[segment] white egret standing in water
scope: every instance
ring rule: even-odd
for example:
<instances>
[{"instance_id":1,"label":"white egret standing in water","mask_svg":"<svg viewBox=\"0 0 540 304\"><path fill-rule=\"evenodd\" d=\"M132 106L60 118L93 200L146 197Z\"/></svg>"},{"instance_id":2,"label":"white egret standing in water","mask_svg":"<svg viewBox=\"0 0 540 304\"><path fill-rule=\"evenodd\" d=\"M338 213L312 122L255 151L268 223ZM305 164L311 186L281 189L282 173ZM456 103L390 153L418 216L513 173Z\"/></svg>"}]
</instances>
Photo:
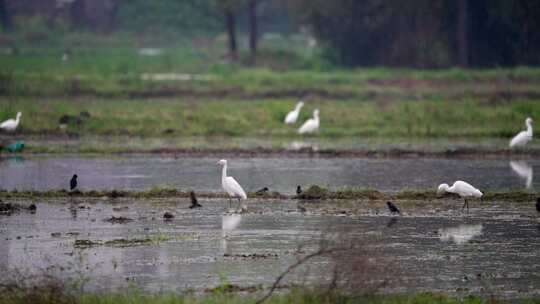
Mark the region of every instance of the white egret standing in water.
<instances>
[{"instance_id":1,"label":"white egret standing in water","mask_svg":"<svg viewBox=\"0 0 540 304\"><path fill-rule=\"evenodd\" d=\"M218 160L218 164L223 166L222 171L222 188L226 191L229 196L229 203L232 198L237 198L240 205L241 199L247 199L247 195L243 189L240 185L233 177L227 176L227 160L223 159L219 161ZM242 205L240 210L246 210L248 206Z\"/></svg>"},{"instance_id":2,"label":"white egret standing in water","mask_svg":"<svg viewBox=\"0 0 540 304\"><path fill-rule=\"evenodd\" d=\"M299 129L298 132L299 134L312 133L318 131L320 122L319 119L319 110L315 109L313 113L313 118L308 119Z\"/></svg>"},{"instance_id":3,"label":"white egret standing in water","mask_svg":"<svg viewBox=\"0 0 540 304\"><path fill-rule=\"evenodd\" d=\"M437 195L441 195L445 193L445 192L457 194L464 199L464 204L462 210L467 205L467 211L469 208L467 198L472 197L482 198L483 194L482 192L466 182L457 180L450 188L448 184L444 183L438 186Z\"/></svg>"},{"instance_id":4,"label":"white egret standing in water","mask_svg":"<svg viewBox=\"0 0 540 304\"><path fill-rule=\"evenodd\" d=\"M526 131L522 131L518 133L515 137L513 137L509 144L509 147L512 148L517 147L521 147L525 146L528 142L532 140L533 135L532 124L533 120L530 118L525 119Z\"/></svg>"},{"instance_id":5,"label":"white egret standing in water","mask_svg":"<svg viewBox=\"0 0 540 304\"><path fill-rule=\"evenodd\" d=\"M20 112L18 112L16 116L16 119L9 119L5 121L0 124L0 129L7 131L14 131L18 127L22 113Z\"/></svg>"},{"instance_id":6,"label":"white egret standing in water","mask_svg":"<svg viewBox=\"0 0 540 304\"><path fill-rule=\"evenodd\" d=\"M294 110L290 111L286 116L284 122L286 124L292 124L296 123L297 119L298 119L299 113L301 109L304 104L303 101L299 101L296 105Z\"/></svg>"}]
</instances>

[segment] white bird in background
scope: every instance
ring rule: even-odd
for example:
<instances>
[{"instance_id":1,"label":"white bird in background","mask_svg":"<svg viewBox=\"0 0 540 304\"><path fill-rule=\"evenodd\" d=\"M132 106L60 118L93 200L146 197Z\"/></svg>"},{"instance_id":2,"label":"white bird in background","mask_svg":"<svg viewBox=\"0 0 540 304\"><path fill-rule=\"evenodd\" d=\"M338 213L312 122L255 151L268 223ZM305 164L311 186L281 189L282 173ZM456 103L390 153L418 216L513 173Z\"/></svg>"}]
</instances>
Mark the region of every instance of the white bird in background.
<instances>
[{"instance_id":1,"label":"white bird in background","mask_svg":"<svg viewBox=\"0 0 540 304\"><path fill-rule=\"evenodd\" d=\"M286 116L284 121L285 123L286 124L293 124L297 121L300 111L304 104L303 101L299 101L296 105L294 110L290 111Z\"/></svg>"},{"instance_id":2,"label":"white bird in background","mask_svg":"<svg viewBox=\"0 0 540 304\"><path fill-rule=\"evenodd\" d=\"M308 119L298 130L298 134L312 133L319 130L319 110L315 109L313 113L313 118Z\"/></svg>"},{"instance_id":3,"label":"white bird in background","mask_svg":"<svg viewBox=\"0 0 540 304\"><path fill-rule=\"evenodd\" d=\"M247 199L247 195L243 189L240 185L233 177L227 176L227 160L223 159L219 161L218 160L218 164L223 166L222 171L222 188L228 193L229 197L229 203L232 198L237 198L240 204L240 199ZM241 208L242 212L247 209L247 206L243 205Z\"/></svg>"},{"instance_id":4,"label":"white bird in background","mask_svg":"<svg viewBox=\"0 0 540 304\"><path fill-rule=\"evenodd\" d=\"M513 171L520 177L524 179L525 179L525 186L527 189L531 187L533 178L533 169L530 165L523 161L510 161L510 166Z\"/></svg>"},{"instance_id":5,"label":"white bird in background","mask_svg":"<svg viewBox=\"0 0 540 304\"><path fill-rule=\"evenodd\" d=\"M0 124L0 129L7 131L14 131L18 127L22 113L20 112L18 112L16 116L16 119L9 119L5 121Z\"/></svg>"},{"instance_id":6,"label":"white bird in background","mask_svg":"<svg viewBox=\"0 0 540 304\"><path fill-rule=\"evenodd\" d=\"M468 183L463 181L456 181L450 188L448 184L444 183L438 186L437 195L441 195L445 193L445 192L457 194L465 200L462 210L466 205L468 210L469 208L467 198L472 197L482 198L483 193Z\"/></svg>"},{"instance_id":7,"label":"white bird in background","mask_svg":"<svg viewBox=\"0 0 540 304\"><path fill-rule=\"evenodd\" d=\"M522 131L518 133L515 137L513 137L509 144L509 147L512 148L517 147L521 147L525 146L528 142L532 140L533 135L532 124L533 120L530 118L525 119L526 131Z\"/></svg>"}]
</instances>

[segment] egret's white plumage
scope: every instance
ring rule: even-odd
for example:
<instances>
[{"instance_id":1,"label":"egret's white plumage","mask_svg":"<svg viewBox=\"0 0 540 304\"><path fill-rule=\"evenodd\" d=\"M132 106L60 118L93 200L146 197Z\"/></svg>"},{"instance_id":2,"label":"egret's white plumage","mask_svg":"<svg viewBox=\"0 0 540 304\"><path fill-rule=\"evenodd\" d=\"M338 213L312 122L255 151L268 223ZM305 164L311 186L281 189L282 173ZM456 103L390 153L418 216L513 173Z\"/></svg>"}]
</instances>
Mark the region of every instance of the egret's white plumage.
<instances>
[{"instance_id":1,"label":"egret's white plumage","mask_svg":"<svg viewBox=\"0 0 540 304\"><path fill-rule=\"evenodd\" d=\"M9 119L5 121L0 124L0 129L7 131L15 131L18 126L20 122L20 118L22 114L21 112L18 112L16 116L16 119Z\"/></svg>"},{"instance_id":2,"label":"egret's white plumage","mask_svg":"<svg viewBox=\"0 0 540 304\"><path fill-rule=\"evenodd\" d=\"M528 142L532 140L533 134L532 124L533 120L530 118L525 119L526 130L519 132L516 136L512 138L509 144L509 148L521 147L525 146Z\"/></svg>"},{"instance_id":3,"label":"egret's white plumage","mask_svg":"<svg viewBox=\"0 0 540 304\"><path fill-rule=\"evenodd\" d=\"M484 195L482 192L473 186L466 182L457 180L450 188L448 184L444 183L438 186L437 195L441 195L447 192L456 194L465 199L465 202L462 208L463 209L466 205L468 210L468 205L467 198L473 197L480 198Z\"/></svg>"},{"instance_id":4,"label":"egret's white plumage","mask_svg":"<svg viewBox=\"0 0 540 304\"><path fill-rule=\"evenodd\" d=\"M242 199L247 199L247 195L243 189L240 185L233 177L227 176L227 160L222 159L217 163L222 166L222 187L227 193L231 198L236 198L240 201ZM243 211L247 206L242 206Z\"/></svg>"},{"instance_id":5,"label":"egret's white plumage","mask_svg":"<svg viewBox=\"0 0 540 304\"><path fill-rule=\"evenodd\" d=\"M285 124L292 124L296 123L297 120L301 109L304 104L303 101L301 101L296 104L295 109L291 111L286 115L285 120L284 119Z\"/></svg>"},{"instance_id":6,"label":"egret's white plumage","mask_svg":"<svg viewBox=\"0 0 540 304\"><path fill-rule=\"evenodd\" d=\"M320 122L319 119L319 110L315 109L313 113L313 117L308 120L299 128L298 132L299 134L312 133L316 131L318 131Z\"/></svg>"},{"instance_id":7,"label":"egret's white plumage","mask_svg":"<svg viewBox=\"0 0 540 304\"><path fill-rule=\"evenodd\" d=\"M519 176L524 179L525 179L525 184L526 188L530 188L532 184L533 176L533 169L530 165L523 161L510 161L510 166L513 171Z\"/></svg>"}]
</instances>

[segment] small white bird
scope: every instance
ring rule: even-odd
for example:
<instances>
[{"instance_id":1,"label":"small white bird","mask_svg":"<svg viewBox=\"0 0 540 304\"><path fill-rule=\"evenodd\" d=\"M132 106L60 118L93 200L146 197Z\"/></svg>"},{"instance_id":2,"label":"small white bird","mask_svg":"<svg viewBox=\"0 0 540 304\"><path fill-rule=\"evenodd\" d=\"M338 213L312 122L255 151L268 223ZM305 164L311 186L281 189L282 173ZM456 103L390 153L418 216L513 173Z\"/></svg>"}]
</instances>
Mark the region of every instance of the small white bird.
<instances>
[{"instance_id":1,"label":"small white bird","mask_svg":"<svg viewBox=\"0 0 540 304\"><path fill-rule=\"evenodd\" d=\"M532 124L533 120L530 118L525 119L526 130L524 131L519 132L516 136L512 138L509 144L509 147L512 148L517 147L521 147L525 146L528 142L532 140L533 135Z\"/></svg>"},{"instance_id":2,"label":"small white bird","mask_svg":"<svg viewBox=\"0 0 540 304\"><path fill-rule=\"evenodd\" d=\"M300 134L311 133L318 131L320 122L319 121L319 110L315 109L313 113L313 118L308 119L298 130L299 135Z\"/></svg>"},{"instance_id":3,"label":"small white bird","mask_svg":"<svg viewBox=\"0 0 540 304\"><path fill-rule=\"evenodd\" d=\"M223 166L222 171L222 188L228 193L229 197L229 202L231 202L231 198L237 198L240 204L241 199L247 199L247 195L243 189L240 185L233 177L227 176L227 160L223 159L219 161L218 160L218 164ZM243 212L248 208L244 205L240 207Z\"/></svg>"},{"instance_id":4,"label":"small white bird","mask_svg":"<svg viewBox=\"0 0 540 304\"><path fill-rule=\"evenodd\" d=\"M445 193L445 192L457 194L465 200L462 210L467 206L467 211L469 208L467 198L472 197L482 198L483 194L482 192L466 182L457 180L450 188L448 184L444 183L438 186L437 195L441 195Z\"/></svg>"},{"instance_id":5,"label":"small white bird","mask_svg":"<svg viewBox=\"0 0 540 304\"><path fill-rule=\"evenodd\" d=\"M16 116L16 119L9 119L5 121L0 124L0 129L7 131L15 131L19 124L22 113L20 112L18 112Z\"/></svg>"},{"instance_id":6,"label":"small white bird","mask_svg":"<svg viewBox=\"0 0 540 304\"><path fill-rule=\"evenodd\" d=\"M297 121L300 111L304 104L303 101L299 101L296 105L294 110L290 111L286 116L284 122L286 124L293 124Z\"/></svg>"}]
</instances>

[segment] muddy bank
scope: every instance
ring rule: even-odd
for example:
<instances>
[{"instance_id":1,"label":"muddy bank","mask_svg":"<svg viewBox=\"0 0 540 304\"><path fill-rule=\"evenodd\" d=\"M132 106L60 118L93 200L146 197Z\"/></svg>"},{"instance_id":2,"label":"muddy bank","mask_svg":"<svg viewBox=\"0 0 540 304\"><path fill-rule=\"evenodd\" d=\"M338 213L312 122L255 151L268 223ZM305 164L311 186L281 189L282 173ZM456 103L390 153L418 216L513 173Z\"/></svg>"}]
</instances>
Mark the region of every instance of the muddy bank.
<instances>
[{"instance_id":1,"label":"muddy bank","mask_svg":"<svg viewBox=\"0 0 540 304\"><path fill-rule=\"evenodd\" d=\"M396 192L387 193L371 189L347 189L334 191L314 185L309 187L296 195L283 194L275 191L262 194L251 192L247 193L249 199L260 200L276 199L296 201L343 200L358 200L360 204L366 201L380 201L395 200L409 202L419 201L430 202L452 199L456 201L463 201L456 195L449 194L442 196L438 196L435 190L404 190ZM13 199L45 200L52 199L76 199L93 198L112 199L114 204L114 199L128 198L139 199L174 198L190 199L190 191L183 191L175 189L155 189L147 191L100 191L94 190L69 192L65 190L35 191L14 191L0 190L0 197L6 200ZM540 192L519 191L493 192L485 191L482 200L487 201L518 202L533 202L540 196ZM229 199L228 195L223 192L197 192L197 197L208 199ZM35 210L35 205L24 207L0 203L0 213L4 210L15 210L22 209ZM112 223L125 223L132 222L131 218L112 216L104 221Z\"/></svg>"},{"instance_id":2,"label":"muddy bank","mask_svg":"<svg viewBox=\"0 0 540 304\"><path fill-rule=\"evenodd\" d=\"M357 149L323 149L303 147L297 149L283 148L265 148L261 147L247 148L147 148L112 147L101 150L97 148L77 150L78 154L159 154L172 155L178 157L209 157L219 155L247 158L264 157L286 157L291 158L300 157L323 158L405 158L446 158L469 159L492 159L511 158L530 159L540 157L540 149L533 148L520 150L473 148L460 148L430 151L417 149L395 149L397 148L375 150ZM23 152L16 155L26 155L48 153L74 153L73 149L65 147L57 147L53 148L49 147L33 146L28 148ZM66 135L53 130L51 133L39 133L42 135L53 136L57 135L59 139ZM0 159L7 158L15 154L4 151L0 148ZM79 134L71 134L66 138L71 139L79 138ZM18 132L20 136L37 134L32 133Z\"/></svg>"}]
</instances>

